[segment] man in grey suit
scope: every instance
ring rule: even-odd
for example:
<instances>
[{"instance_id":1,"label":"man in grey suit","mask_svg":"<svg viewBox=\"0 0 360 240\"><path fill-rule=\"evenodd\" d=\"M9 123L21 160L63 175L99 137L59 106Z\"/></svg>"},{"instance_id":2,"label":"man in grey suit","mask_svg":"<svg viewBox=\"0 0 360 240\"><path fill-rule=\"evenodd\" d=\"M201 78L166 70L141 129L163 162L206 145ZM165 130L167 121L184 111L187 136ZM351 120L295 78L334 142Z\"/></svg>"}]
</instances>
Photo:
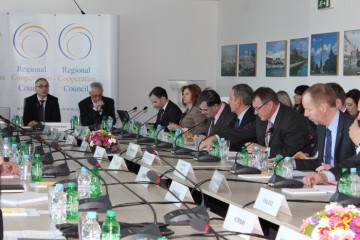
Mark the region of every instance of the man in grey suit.
<instances>
[{"instance_id":1,"label":"man in grey suit","mask_svg":"<svg viewBox=\"0 0 360 240\"><path fill-rule=\"evenodd\" d=\"M199 106L199 110L210 120L207 123L206 133L208 137L215 134L220 134L227 128L232 128L231 123L232 125L236 116L235 114L231 112L229 105L221 101L219 94L215 91L210 89L205 89L207 90L202 91L198 98L197 102Z\"/></svg>"}]
</instances>

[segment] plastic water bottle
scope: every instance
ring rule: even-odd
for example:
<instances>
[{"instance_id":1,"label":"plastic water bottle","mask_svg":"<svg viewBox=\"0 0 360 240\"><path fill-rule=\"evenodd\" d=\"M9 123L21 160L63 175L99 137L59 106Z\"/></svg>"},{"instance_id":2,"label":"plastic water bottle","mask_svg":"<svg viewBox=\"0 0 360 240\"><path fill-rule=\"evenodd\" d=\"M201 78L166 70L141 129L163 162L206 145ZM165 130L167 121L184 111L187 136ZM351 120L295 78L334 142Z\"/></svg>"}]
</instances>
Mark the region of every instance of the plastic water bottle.
<instances>
[{"instance_id":1,"label":"plastic water bottle","mask_svg":"<svg viewBox=\"0 0 360 240\"><path fill-rule=\"evenodd\" d=\"M95 212L88 212L87 215L87 219L88 219L84 224L81 231L82 239L83 240L100 240L101 230L101 228L99 224L96 220L97 213Z\"/></svg>"},{"instance_id":2,"label":"plastic water bottle","mask_svg":"<svg viewBox=\"0 0 360 240\"><path fill-rule=\"evenodd\" d=\"M243 166L248 166L249 163L248 162L249 155L247 149L244 147L243 147L241 152L239 154L239 164L241 164Z\"/></svg>"},{"instance_id":3,"label":"plastic water bottle","mask_svg":"<svg viewBox=\"0 0 360 240\"><path fill-rule=\"evenodd\" d=\"M293 178L293 166L291 160L291 158L287 156L286 158L285 156L284 162L282 168L282 175L284 178L291 179Z\"/></svg>"},{"instance_id":4,"label":"plastic water bottle","mask_svg":"<svg viewBox=\"0 0 360 240\"><path fill-rule=\"evenodd\" d=\"M19 158L19 152L17 148L17 144L12 144L11 148L12 146L9 156L9 161L13 162L19 166L20 165Z\"/></svg>"},{"instance_id":5,"label":"plastic water bottle","mask_svg":"<svg viewBox=\"0 0 360 240\"><path fill-rule=\"evenodd\" d=\"M24 154L22 158L22 160L20 166L20 180L30 180L31 178L31 164L29 159L29 155L25 154Z\"/></svg>"},{"instance_id":6,"label":"plastic water bottle","mask_svg":"<svg viewBox=\"0 0 360 240\"><path fill-rule=\"evenodd\" d=\"M116 214L114 210L107 210L106 216L107 214L107 219L103 222L101 230L101 234L102 240L119 240L120 238L120 225L118 221L116 219Z\"/></svg>"},{"instance_id":7,"label":"plastic water bottle","mask_svg":"<svg viewBox=\"0 0 360 240\"><path fill-rule=\"evenodd\" d=\"M173 144L174 139L175 135L175 134L171 128L168 133L168 142L172 144Z\"/></svg>"},{"instance_id":8,"label":"plastic water bottle","mask_svg":"<svg viewBox=\"0 0 360 240\"><path fill-rule=\"evenodd\" d=\"M100 196L102 195L102 191L101 180L99 177L100 174L97 167L93 167L92 172L90 179L91 179L90 182L90 196L91 198L95 198Z\"/></svg>"},{"instance_id":9,"label":"plastic water bottle","mask_svg":"<svg viewBox=\"0 0 360 240\"><path fill-rule=\"evenodd\" d=\"M357 169L355 168L351 168L350 172L351 172L350 176L351 182L351 192L353 196L358 197L360 196L360 178L357 173Z\"/></svg>"},{"instance_id":10,"label":"plastic water bottle","mask_svg":"<svg viewBox=\"0 0 360 240\"><path fill-rule=\"evenodd\" d=\"M40 158L40 156L39 154L35 154L35 157L32 163L31 173L32 181L34 182L41 181L43 177L43 164Z\"/></svg>"},{"instance_id":11,"label":"plastic water bottle","mask_svg":"<svg viewBox=\"0 0 360 240\"><path fill-rule=\"evenodd\" d=\"M157 138L156 137L156 131L154 126L152 124L149 129L149 137L153 139Z\"/></svg>"},{"instance_id":12,"label":"plastic water bottle","mask_svg":"<svg viewBox=\"0 0 360 240\"><path fill-rule=\"evenodd\" d=\"M125 123L124 127L125 129L123 129L129 132L134 132L134 128L133 124L134 126L133 120L129 120ZM126 129L126 124L128 125L128 129Z\"/></svg>"},{"instance_id":13,"label":"plastic water bottle","mask_svg":"<svg viewBox=\"0 0 360 240\"><path fill-rule=\"evenodd\" d=\"M347 195L351 195L351 179L348 173L346 168L343 168L342 171L342 176L339 180L338 185L339 192L344 194Z\"/></svg>"},{"instance_id":14,"label":"plastic water bottle","mask_svg":"<svg viewBox=\"0 0 360 240\"><path fill-rule=\"evenodd\" d=\"M273 167L274 168L273 170L275 173L275 175L280 176L282 176L282 168L283 164L282 159L283 157L282 156L278 154L277 156L276 154L275 161Z\"/></svg>"},{"instance_id":15,"label":"plastic water bottle","mask_svg":"<svg viewBox=\"0 0 360 240\"><path fill-rule=\"evenodd\" d=\"M221 150L219 142L217 138L214 138L214 140L211 146L211 149L210 154L214 156L220 157L220 152Z\"/></svg>"},{"instance_id":16,"label":"plastic water bottle","mask_svg":"<svg viewBox=\"0 0 360 240\"><path fill-rule=\"evenodd\" d=\"M64 223L66 218L66 196L64 192L64 185L60 183L59 183L55 185L55 189L51 200L51 207L52 205L51 212L51 217L53 221L57 224L62 223Z\"/></svg>"},{"instance_id":17,"label":"plastic water bottle","mask_svg":"<svg viewBox=\"0 0 360 240\"><path fill-rule=\"evenodd\" d=\"M177 137L176 141L176 145L180 147L184 147L184 144L185 140L181 132L181 130L179 127L176 131L175 136L176 139Z\"/></svg>"},{"instance_id":18,"label":"plastic water bottle","mask_svg":"<svg viewBox=\"0 0 360 240\"><path fill-rule=\"evenodd\" d=\"M10 146L8 137L4 137L4 139L2 147L2 154L4 158L8 158L9 156L10 150Z\"/></svg>"},{"instance_id":19,"label":"plastic water bottle","mask_svg":"<svg viewBox=\"0 0 360 240\"><path fill-rule=\"evenodd\" d=\"M103 116L103 118L101 124L101 130L107 130L107 121L106 116Z\"/></svg>"},{"instance_id":20,"label":"plastic water bottle","mask_svg":"<svg viewBox=\"0 0 360 240\"><path fill-rule=\"evenodd\" d=\"M81 172L77 180L78 189L78 193L79 199L89 198L90 196L90 176L86 167L83 166L81 169Z\"/></svg>"},{"instance_id":21,"label":"plastic water bottle","mask_svg":"<svg viewBox=\"0 0 360 240\"><path fill-rule=\"evenodd\" d=\"M163 141L163 135L164 129L161 128L163 127L159 124L158 124L156 129L156 133L155 137L156 139L156 135L160 141Z\"/></svg>"},{"instance_id":22,"label":"plastic water bottle","mask_svg":"<svg viewBox=\"0 0 360 240\"><path fill-rule=\"evenodd\" d=\"M66 219L77 219L78 217L78 208L79 204L78 193L75 188L75 182L69 182L68 184L68 188L66 194Z\"/></svg>"},{"instance_id":23,"label":"plastic water bottle","mask_svg":"<svg viewBox=\"0 0 360 240\"><path fill-rule=\"evenodd\" d=\"M111 132L111 131L113 127L113 118L110 116L108 116L107 125L107 131L110 132Z\"/></svg>"},{"instance_id":24,"label":"plastic water bottle","mask_svg":"<svg viewBox=\"0 0 360 240\"><path fill-rule=\"evenodd\" d=\"M25 142L24 144L23 142L20 146L19 152L19 156L23 156L25 154L29 154L28 150L27 150Z\"/></svg>"},{"instance_id":25,"label":"plastic water bottle","mask_svg":"<svg viewBox=\"0 0 360 240\"><path fill-rule=\"evenodd\" d=\"M140 135L144 136L147 136L147 129L144 121L141 122Z\"/></svg>"},{"instance_id":26,"label":"plastic water bottle","mask_svg":"<svg viewBox=\"0 0 360 240\"><path fill-rule=\"evenodd\" d=\"M252 166L260 170L261 168L261 151L259 147L260 146L256 146L255 145L254 150L252 154L253 155L252 162Z\"/></svg>"}]
</instances>

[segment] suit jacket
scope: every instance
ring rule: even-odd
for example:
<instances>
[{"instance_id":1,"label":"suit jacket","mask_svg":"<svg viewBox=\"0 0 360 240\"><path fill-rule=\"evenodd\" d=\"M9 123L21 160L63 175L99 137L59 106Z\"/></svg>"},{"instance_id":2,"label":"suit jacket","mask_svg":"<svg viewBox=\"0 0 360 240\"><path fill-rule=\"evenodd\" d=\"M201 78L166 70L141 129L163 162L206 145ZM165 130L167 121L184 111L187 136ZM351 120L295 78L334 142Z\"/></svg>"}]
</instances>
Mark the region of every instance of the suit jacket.
<instances>
[{"instance_id":1,"label":"suit jacket","mask_svg":"<svg viewBox=\"0 0 360 240\"><path fill-rule=\"evenodd\" d=\"M308 153L312 149L308 141L309 136L307 127L304 118L294 110L284 105L281 104L273 126L273 130L270 136L269 144L270 150L270 157L274 157L278 154L285 156L293 156L296 152L301 151ZM255 121L249 123L243 127L234 129L225 129L224 134L220 136L230 140L231 143L242 142L242 143L254 141L263 146L265 146L265 138L268 121L263 121L257 116Z\"/></svg>"},{"instance_id":2,"label":"suit jacket","mask_svg":"<svg viewBox=\"0 0 360 240\"><path fill-rule=\"evenodd\" d=\"M359 154L356 154L349 158L342 161L342 163L335 166L329 170L329 171L333 173L337 181L338 181L342 174L342 168L351 168L356 167L358 172L359 170L360 172L360 151Z\"/></svg>"},{"instance_id":3,"label":"suit jacket","mask_svg":"<svg viewBox=\"0 0 360 240\"><path fill-rule=\"evenodd\" d=\"M338 165L347 159L355 155L356 155L355 146L351 140L349 136L349 128L354 121L354 118L351 116L339 111L340 115L339 116L339 120L337 129L337 133L335 145L334 162L334 166ZM326 126L322 125L318 125L317 130L317 140L318 158L314 160L303 160L299 159L295 160L296 162L296 168L300 170L315 170L319 166L320 166L323 161L326 135Z\"/></svg>"},{"instance_id":4,"label":"suit jacket","mask_svg":"<svg viewBox=\"0 0 360 240\"><path fill-rule=\"evenodd\" d=\"M170 122L173 123L179 124L179 122L182 117L182 112L178 106L170 100L169 100L167 105L164 111L161 111L161 109L158 113L156 122L154 123L155 129L159 123L162 126L168 126Z\"/></svg>"},{"instance_id":5,"label":"suit jacket","mask_svg":"<svg viewBox=\"0 0 360 240\"><path fill-rule=\"evenodd\" d=\"M115 111L115 107L114 100L110 98L102 96L102 102L103 100L104 104L102 108L102 114L99 112L93 109L93 103L90 96L89 96L78 103L78 104L80 111L80 120L82 125L84 126L88 126L93 125L97 126L101 125L102 118L105 116L107 117L110 116L113 118L113 124L114 126L116 122Z\"/></svg>"},{"instance_id":6,"label":"suit jacket","mask_svg":"<svg viewBox=\"0 0 360 240\"><path fill-rule=\"evenodd\" d=\"M253 107L250 107L250 108L246 110L246 112L243 117L241 123L240 121L240 125L236 126L234 125L236 124L231 124L235 127L233 128L239 128L243 127L248 124L248 123L253 122L256 120L256 114L255 116ZM241 150L243 146L243 142L231 143L230 141L230 150L233 151L239 151ZM236 120L237 116L234 120Z\"/></svg>"},{"instance_id":7,"label":"suit jacket","mask_svg":"<svg viewBox=\"0 0 360 240\"><path fill-rule=\"evenodd\" d=\"M3 230L4 232L3 225L3 221L2 212L0 208L0 240L4 239L3 238Z\"/></svg>"},{"instance_id":8,"label":"suit jacket","mask_svg":"<svg viewBox=\"0 0 360 240\"><path fill-rule=\"evenodd\" d=\"M201 113L198 106L194 106L189 110L187 109L184 116L180 121L180 123L179 125L185 128L187 128L189 129L195 126L200 123L205 121L206 117L206 116ZM206 126L207 125L204 124L200 125L191 131L189 131L193 134L206 134Z\"/></svg>"},{"instance_id":9,"label":"suit jacket","mask_svg":"<svg viewBox=\"0 0 360 240\"><path fill-rule=\"evenodd\" d=\"M229 128L233 128L234 118L238 117L235 115L237 114L232 113L230 107L227 103L223 103L225 104L225 106L218 119L216 123L211 129L210 128L211 124L212 124L212 120L211 120L207 122L206 133L209 133L208 135L209 136L211 136L217 134L220 136L223 132L224 130ZM210 129L210 132L209 132L209 128Z\"/></svg>"},{"instance_id":10,"label":"suit jacket","mask_svg":"<svg viewBox=\"0 0 360 240\"><path fill-rule=\"evenodd\" d=\"M37 97L37 93L33 95L28 97L24 99L24 103L23 122L24 126L27 126L30 121L34 120L39 122L39 115L38 117L40 104ZM61 122L60 108L59 107L58 98L48 94L47 96L47 100L45 103L45 122Z\"/></svg>"}]
</instances>

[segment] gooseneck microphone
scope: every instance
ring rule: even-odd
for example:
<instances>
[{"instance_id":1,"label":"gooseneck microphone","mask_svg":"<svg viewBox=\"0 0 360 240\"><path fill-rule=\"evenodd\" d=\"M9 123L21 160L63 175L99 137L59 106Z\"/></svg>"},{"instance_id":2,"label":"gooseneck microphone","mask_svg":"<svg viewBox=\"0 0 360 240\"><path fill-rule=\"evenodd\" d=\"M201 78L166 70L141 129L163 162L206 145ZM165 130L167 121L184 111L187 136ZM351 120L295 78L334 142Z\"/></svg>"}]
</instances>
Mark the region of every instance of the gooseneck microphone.
<instances>
[{"instance_id":1,"label":"gooseneck microphone","mask_svg":"<svg viewBox=\"0 0 360 240\"><path fill-rule=\"evenodd\" d=\"M73 0L76 5L80 11L82 15L85 15L85 12L83 11L75 0Z\"/></svg>"},{"instance_id":2,"label":"gooseneck microphone","mask_svg":"<svg viewBox=\"0 0 360 240\"><path fill-rule=\"evenodd\" d=\"M237 152L233 166L230 168L230 172L234 174L259 174L262 172L258 169L253 167L245 166L239 163L237 160L238 155L248 147L254 143L255 142L251 142L249 143L243 147L241 151ZM264 134L263 138L265 138L274 131L274 127L272 127Z\"/></svg>"},{"instance_id":3,"label":"gooseneck microphone","mask_svg":"<svg viewBox=\"0 0 360 240\"><path fill-rule=\"evenodd\" d=\"M340 192L339 189L339 184L341 179L344 175L349 173L349 168L346 168L346 171L342 172L337 185L335 193L331 196L329 202L337 202L343 205L343 206L352 205L360 205L360 198L354 197L355 196L350 196Z\"/></svg>"},{"instance_id":4,"label":"gooseneck microphone","mask_svg":"<svg viewBox=\"0 0 360 240\"><path fill-rule=\"evenodd\" d=\"M136 134L134 133L129 132L125 133L124 126L121 128L121 132L120 134L122 138L130 138L132 139L136 137ZM128 123L134 119L138 116L143 113L147 110L147 106L145 106L142 110L137 113L132 117L129 120L128 118Z\"/></svg>"},{"instance_id":5,"label":"gooseneck microphone","mask_svg":"<svg viewBox=\"0 0 360 240\"><path fill-rule=\"evenodd\" d=\"M175 138L174 139L172 153L176 155L185 154L190 154L196 152L196 151L186 148L184 148L176 149L176 142L180 135L182 135L188 132L197 128L202 125L206 124L208 121L208 119L205 119L205 120L199 123L185 131L182 132Z\"/></svg>"},{"instance_id":6,"label":"gooseneck microphone","mask_svg":"<svg viewBox=\"0 0 360 240\"><path fill-rule=\"evenodd\" d=\"M128 111L128 113L129 113L137 111L137 107L135 105L135 107Z\"/></svg>"},{"instance_id":7,"label":"gooseneck microphone","mask_svg":"<svg viewBox=\"0 0 360 240\"><path fill-rule=\"evenodd\" d=\"M134 119L139 115L145 111L146 111L148 107L146 105L143 109L130 118L129 121Z\"/></svg>"},{"instance_id":8,"label":"gooseneck microphone","mask_svg":"<svg viewBox=\"0 0 360 240\"><path fill-rule=\"evenodd\" d=\"M171 148L172 146L172 144L168 142L162 142L158 143L159 139L158 139L160 132L164 130L167 126L162 126L157 132L154 144L153 143L153 147L162 148Z\"/></svg>"}]
</instances>

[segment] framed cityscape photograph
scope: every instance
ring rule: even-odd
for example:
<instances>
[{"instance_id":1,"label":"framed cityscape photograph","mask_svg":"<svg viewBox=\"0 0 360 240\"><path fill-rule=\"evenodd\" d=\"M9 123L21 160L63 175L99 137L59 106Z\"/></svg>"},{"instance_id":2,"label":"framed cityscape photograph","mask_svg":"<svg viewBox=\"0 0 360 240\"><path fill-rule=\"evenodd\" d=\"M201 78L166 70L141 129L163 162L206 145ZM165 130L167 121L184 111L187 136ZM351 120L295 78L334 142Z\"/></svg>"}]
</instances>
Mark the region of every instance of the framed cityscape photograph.
<instances>
[{"instance_id":1,"label":"framed cityscape photograph","mask_svg":"<svg viewBox=\"0 0 360 240\"><path fill-rule=\"evenodd\" d=\"M238 58L239 63L238 76L256 76L256 71L257 51L257 45L256 43L253 43L249 44L240 44L239 47L239 60Z\"/></svg>"},{"instance_id":2,"label":"framed cityscape photograph","mask_svg":"<svg viewBox=\"0 0 360 240\"><path fill-rule=\"evenodd\" d=\"M286 59L287 53L286 55L287 47L287 42L288 41L284 40L283 41L279 41L267 42L266 45L266 76L269 77L285 77L286 75Z\"/></svg>"},{"instance_id":3,"label":"framed cityscape photograph","mask_svg":"<svg viewBox=\"0 0 360 240\"><path fill-rule=\"evenodd\" d=\"M221 76L236 76L237 58L237 45L227 45L221 47Z\"/></svg>"},{"instance_id":4,"label":"framed cityscape photograph","mask_svg":"<svg viewBox=\"0 0 360 240\"><path fill-rule=\"evenodd\" d=\"M312 75L338 75L338 48L339 32L331 32L333 33L315 34L311 36L311 52L310 73Z\"/></svg>"},{"instance_id":5,"label":"framed cityscape photograph","mask_svg":"<svg viewBox=\"0 0 360 240\"><path fill-rule=\"evenodd\" d=\"M308 46L309 39L307 38L302 38L298 39L294 39L290 40L290 64L289 75L292 76L308 76L308 52L309 44Z\"/></svg>"},{"instance_id":6,"label":"framed cityscape photograph","mask_svg":"<svg viewBox=\"0 0 360 240\"><path fill-rule=\"evenodd\" d=\"M345 31L344 34L344 50L343 55L344 53L343 68L343 75L346 76L360 75L360 51L359 53L360 45L360 30L353 30L349 31Z\"/></svg>"}]
</instances>

